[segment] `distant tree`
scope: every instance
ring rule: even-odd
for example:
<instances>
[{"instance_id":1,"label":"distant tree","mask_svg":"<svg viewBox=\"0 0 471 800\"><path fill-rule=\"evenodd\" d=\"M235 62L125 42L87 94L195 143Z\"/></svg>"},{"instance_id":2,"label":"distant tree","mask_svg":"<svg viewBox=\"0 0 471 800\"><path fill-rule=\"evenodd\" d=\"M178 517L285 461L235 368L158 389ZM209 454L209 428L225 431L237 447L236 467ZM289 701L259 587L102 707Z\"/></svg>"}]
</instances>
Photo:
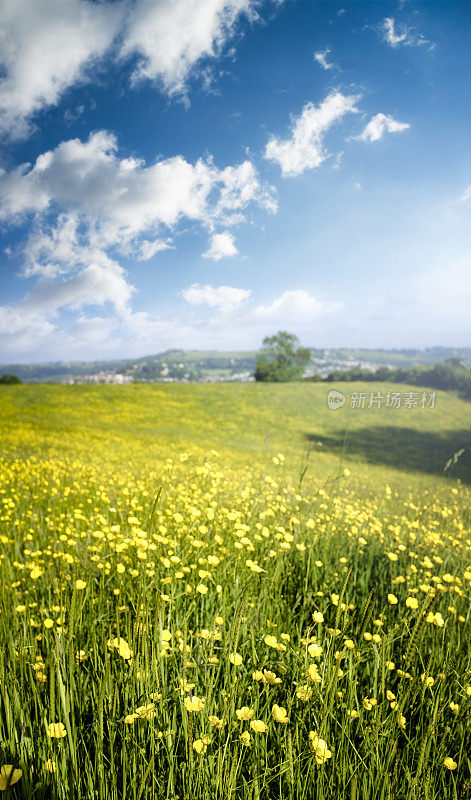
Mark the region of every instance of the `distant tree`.
<instances>
[{"instance_id":1,"label":"distant tree","mask_svg":"<svg viewBox=\"0 0 471 800\"><path fill-rule=\"evenodd\" d=\"M8 384L6 385L15 384L19 384L21 383L20 379L16 376L11 374L3 374L0 378L0 384Z\"/></svg>"},{"instance_id":2,"label":"distant tree","mask_svg":"<svg viewBox=\"0 0 471 800\"><path fill-rule=\"evenodd\" d=\"M297 336L286 331L280 331L275 335L265 337L260 351L257 358L255 374L255 379L259 381L282 382L294 381L301 379L304 371L311 358L310 349L299 346L299 340Z\"/></svg>"}]
</instances>

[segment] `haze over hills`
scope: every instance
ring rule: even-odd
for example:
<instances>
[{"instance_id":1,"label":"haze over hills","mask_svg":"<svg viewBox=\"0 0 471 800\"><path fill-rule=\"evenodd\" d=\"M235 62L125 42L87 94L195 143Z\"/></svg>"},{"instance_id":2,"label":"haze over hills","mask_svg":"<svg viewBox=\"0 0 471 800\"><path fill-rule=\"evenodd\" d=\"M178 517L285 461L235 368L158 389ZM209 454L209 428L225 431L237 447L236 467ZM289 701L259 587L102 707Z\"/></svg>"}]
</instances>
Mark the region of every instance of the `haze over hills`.
<instances>
[{"instance_id":1,"label":"haze over hills","mask_svg":"<svg viewBox=\"0 0 471 800\"><path fill-rule=\"evenodd\" d=\"M210 351L173 349L157 354L134 359L119 359L84 362L49 362L34 364L0 364L0 373L12 373L25 383L129 383L134 381L145 382L191 382L248 381L253 380L257 351ZM380 366L387 365L394 368L422 365L430 366L450 358L457 358L467 365L471 365L471 348L432 347L423 350L413 349L353 349L347 348L321 349L311 348L312 359L307 371L309 375L318 374L324 377L336 370L360 367L373 370Z\"/></svg>"}]
</instances>

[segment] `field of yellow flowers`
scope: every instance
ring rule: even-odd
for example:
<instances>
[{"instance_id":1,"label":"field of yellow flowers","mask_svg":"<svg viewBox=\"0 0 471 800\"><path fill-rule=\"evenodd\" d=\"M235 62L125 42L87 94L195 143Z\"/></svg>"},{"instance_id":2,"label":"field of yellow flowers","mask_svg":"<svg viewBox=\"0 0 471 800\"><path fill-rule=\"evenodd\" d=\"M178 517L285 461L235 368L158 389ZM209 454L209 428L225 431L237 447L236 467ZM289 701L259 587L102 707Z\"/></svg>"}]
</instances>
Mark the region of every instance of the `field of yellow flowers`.
<instances>
[{"instance_id":1,"label":"field of yellow flowers","mask_svg":"<svg viewBox=\"0 0 471 800\"><path fill-rule=\"evenodd\" d=\"M323 433L320 387L278 387L261 402L257 387L245 387L237 411L226 405L229 387L210 387L195 422L195 386L163 392L161 387L100 387L12 387L0 397L1 450L0 455L0 791L12 798L64 800L365 800L455 800L471 796L471 640L470 633L471 543L468 489L464 480L427 473L412 474L390 464L350 459L345 452L325 454L323 479L316 452L304 457L297 429ZM446 398L459 430L466 404ZM292 423L279 413L293 392ZM153 418L157 431L166 417L167 436L149 433ZM423 418L410 416L410 428L422 434ZM236 453L230 444L234 423L241 443ZM315 421L308 418L303 405L315 404ZM270 440L263 414L273 416ZM184 429L188 447L176 452ZM247 433L244 464L244 413Z\"/></svg>"}]
</instances>

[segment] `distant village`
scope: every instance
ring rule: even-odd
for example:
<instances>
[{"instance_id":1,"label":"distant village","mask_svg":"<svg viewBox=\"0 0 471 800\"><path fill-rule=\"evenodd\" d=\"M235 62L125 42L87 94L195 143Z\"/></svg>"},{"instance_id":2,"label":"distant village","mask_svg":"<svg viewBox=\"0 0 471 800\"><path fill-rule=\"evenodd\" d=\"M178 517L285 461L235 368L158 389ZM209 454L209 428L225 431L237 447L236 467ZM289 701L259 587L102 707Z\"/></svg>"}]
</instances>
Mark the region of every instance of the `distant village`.
<instances>
[{"instance_id":1,"label":"distant village","mask_svg":"<svg viewBox=\"0 0 471 800\"><path fill-rule=\"evenodd\" d=\"M152 368L153 376L147 376L144 371L147 366L145 361L133 365L132 370L125 373L102 370L95 373L91 373L70 375L61 379L60 383L65 385L82 384L115 384L119 385L130 384L134 382L159 383L188 383L192 382L207 383L235 382L244 383L254 382L253 370L246 369L238 371L233 371L228 374L214 374L214 370L209 371L205 375L204 364L195 364L199 368L189 370L189 364L184 362L174 363L168 363L164 361L159 365L153 363ZM373 371L378 368L378 363L351 359L319 358L313 357L310 366L305 370L304 377L310 377L316 374L325 379L333 370L350 369L356 367ZM237 364L232 358L233 367Z\"/></svg>"},{"instance_id":2,"label":"distant village","mask_svg":"<svg viewBox=\"0 0 471 800\"><path fill-rule=\"evenodd\" d=\"M64 385L91 384L127 385L134 383L249 383L253 381L256 368L257 351L213 351L169 350L156 354L134 359L125 359L73 362L52 362L40 364L20 364L0 365L0 372L12 374L25 383L60 383ZM459 359L460 363L469 368L471 364L471 348L431 348L424 350L394 350L320 349L311 348L311 357L303 376L316 380L325 379L333 373L359 369L365 372L374 372L380 367L387 367L391 369L406 368L416 365L430 366L450 358Z\"/></svg>"}]
</instances>

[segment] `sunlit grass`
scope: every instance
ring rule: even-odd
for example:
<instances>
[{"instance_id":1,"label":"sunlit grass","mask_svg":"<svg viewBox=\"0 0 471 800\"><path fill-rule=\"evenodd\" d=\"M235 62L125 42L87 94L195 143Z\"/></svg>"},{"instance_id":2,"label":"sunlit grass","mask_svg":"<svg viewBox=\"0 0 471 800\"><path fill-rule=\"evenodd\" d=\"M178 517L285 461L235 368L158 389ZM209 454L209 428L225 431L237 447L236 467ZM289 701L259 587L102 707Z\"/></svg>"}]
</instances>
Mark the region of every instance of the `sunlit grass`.
<instances>
[{"instance_id":1,"label":"sunlit grass","mask_svg":"<svg viewBox=\"0 0 471 800\"><path fill-rule=\"evenodd\" d=\"M462 798L470 773L471 646L469 632L471 568L468 489L456 479L404 473L344 456L312 454L302 481L303 441L292 432L307 427L302 406L291 423L274 419L289 396L283 386L261 418L273 417L273 440L288 447L270 450L250 422L247 426L247 452L242 466L244 429L239 428L240 450L232 456L232 409L224 409L225 392L211 396L216 422L175 393L164 408L156 387L137 387L136 394L112 395L109 387L66 394L69 389L28 387L25 396L10 393L1 413L10 420L0 461L1 582L0 593L0 791L27 800L121 799L332 798ZM195 447L175 454L182 433L170 409L178 406L189 436L200 425ZM147 442L152 403L160 436ZM32 391L37 403L15 413ZM175 439L161 435L174 419ZM322 478L316 458L329 468Z\"/></svg>"}]
</instances>

